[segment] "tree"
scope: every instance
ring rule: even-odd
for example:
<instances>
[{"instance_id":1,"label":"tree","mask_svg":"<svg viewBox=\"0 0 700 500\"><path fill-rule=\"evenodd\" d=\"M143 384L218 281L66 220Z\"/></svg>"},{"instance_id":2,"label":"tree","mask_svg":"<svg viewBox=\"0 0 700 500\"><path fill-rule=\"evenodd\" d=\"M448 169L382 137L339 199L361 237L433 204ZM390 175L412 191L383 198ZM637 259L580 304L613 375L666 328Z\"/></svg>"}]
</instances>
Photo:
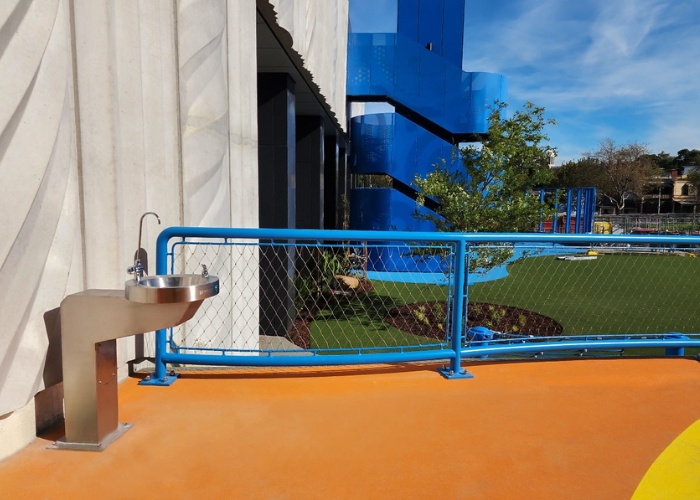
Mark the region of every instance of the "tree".
<instances>
[{"instance_id":1,"label":"tree","mask_svg":"<svg viewBox=\"0 0 700 500\"><path fill-rule=\"evenodd\" d=\"M606 179L605 173L602 168L599 161L593 158L584 158L566 162L554 171L554 185L558 187L568 188L585 187L596 187L599 199L602 195L602 187L605 183Z\"/></svg>"},{"instance_id":2,"label":"tree","mask_svg":"<svg viewBox=\"0 0 700 500\"><path fill-rule=\"evenodd\" d=\"M663 170L668 171L676 167L677 157L672 156L666 152L662 151L661 153L648 155L648 158L659 168Z\"/></svg>"},{"instance_id":3,"label":"tree","mask_svg":"<svg viewBox=\"0 0 700 500\"><path fill-rule=\"evenodd\" d=\"M545 126L555 124L555 120L544 118L544 109L528 102L510 118L505 119L500 116L508 105L498 102L490 114L488 133L478 146L472 144L460 149L458 155L454 154L450 164L444 160L435 166L435 170L424 177L417 176L413 181L419 192L418 201L422 205L428 197L437 202L436 215L414 215L419 219L432 221L438 231L465 232L519 232L535 230L542 216L550 216L554 213L548 203L541 203L538 196L531 195L533 188L551 183L553 176L547 165L548 139L544 132ZM472 267L490 267L502 263L512 255L512 249L503 251L488 251L479 253L479 258L472 261Z\"/></svg>"},{"instance_id":4,"label":"tree","mask_svg":"<svg viewBox=\"0 0 700 500\"><path fill-rule=\"evenodd\" d=\"M694 170L687 174L687 179L688 183L694 188L696 198L700 199L700 171Z\"/></svg>"},{"instance_id":5,"label":"tree","mask_svg":"<svg viewBox=\"0 0 700 500\"><path fill-rule=\"evenodd\" d=\"M650 157L647 147L641 144L633 142L618 146L612 139L606 138L600 142L597 150L584 154L585 157L595 160L600 164L603 174L602 194L615 204L618 213L624 209L627 201L632 196L642 196L652 186L654 181L661 175L661 171Z\"/></svg>"},{"instance_id":6,"label":"tree","mask_svg":"<svg viewBox=\"0 0 700 500\"><path fill-rule=\"evenodd\" d=\"M700 166L700 150L695 149L691 150L683 149L677 152L679 153L675 159L676 166Z\"/></svg>"}]
</instances>

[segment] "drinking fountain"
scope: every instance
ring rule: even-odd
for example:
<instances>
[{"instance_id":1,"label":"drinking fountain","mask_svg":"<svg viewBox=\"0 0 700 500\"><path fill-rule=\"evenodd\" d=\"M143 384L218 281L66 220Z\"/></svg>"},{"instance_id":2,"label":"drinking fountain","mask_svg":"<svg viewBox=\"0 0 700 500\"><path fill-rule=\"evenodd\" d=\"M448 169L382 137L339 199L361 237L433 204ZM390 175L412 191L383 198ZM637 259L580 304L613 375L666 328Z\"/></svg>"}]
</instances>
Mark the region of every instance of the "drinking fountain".
<instances>
[{"instance_id":1,"label":"drinking fountain","mask_svg":"<svg viewBox=\"0 0 700 500\"><path fill-rule=\"evenodd\" d=\"M101 451L133 425L118 423L117 360L116 339L176 326L192 318L204 300L219 293L219 279L209 275L205 265L202 275L194 274L143 276L143 269L140 265L141 227L139 233L139 245L134 266L127 269L136 277L126 282L124 290L92 289L70 295L63 300L60 307L65 415L65 437L53 444L52 448L63 449ZM156 213L148 212L141 217L141 226L146 215Z\"/></svg>"}]
</instances>

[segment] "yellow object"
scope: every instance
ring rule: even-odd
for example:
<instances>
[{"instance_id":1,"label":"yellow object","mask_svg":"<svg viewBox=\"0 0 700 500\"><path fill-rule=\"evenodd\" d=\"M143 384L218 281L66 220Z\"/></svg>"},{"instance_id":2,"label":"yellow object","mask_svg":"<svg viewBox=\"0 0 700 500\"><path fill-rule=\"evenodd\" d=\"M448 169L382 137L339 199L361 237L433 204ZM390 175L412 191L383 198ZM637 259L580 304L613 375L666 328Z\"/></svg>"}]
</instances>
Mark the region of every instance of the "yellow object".
<instances>
[{"instance_id":1,"label":"yellow object","mask_svg":"<svg viewBox=\"0 0 700 500\"><path fill-rule=\"evenodd\" d=\"M588 250L585 255L594 256L598 255L598 252L593 250Z\"/></svg>"},{"instance_id":2,"label":"yellow object","mask_svg":"<svg viewBox=\"0 0 700 500\"><path fill-rule=\"evenodd\" d=\"M652 464L635 491L632 500L653 500L665 498L678 500L699 498L700 490L700 419L690 426L671 443Z\"/></svg>"},{"instance_id":3,"label":"yellow object","mask_svg":"<svg viewBox=\"0 0 700 500\"><path fill-rule=\"evenodd\" d=\"M609 222L594 222L594 231L592 231L596 234L612 234L612 224Z\"/></svg>"}]
</instances>

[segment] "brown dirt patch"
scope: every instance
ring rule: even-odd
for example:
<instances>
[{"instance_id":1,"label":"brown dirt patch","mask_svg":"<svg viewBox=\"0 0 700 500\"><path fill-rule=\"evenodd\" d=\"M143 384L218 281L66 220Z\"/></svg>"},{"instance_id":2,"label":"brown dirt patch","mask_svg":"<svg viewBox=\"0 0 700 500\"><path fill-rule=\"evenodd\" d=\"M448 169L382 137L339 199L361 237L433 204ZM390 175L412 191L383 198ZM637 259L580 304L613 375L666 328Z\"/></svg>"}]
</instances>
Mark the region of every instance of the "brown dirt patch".
<instances>
[{"instance_id":1,"label":"brown dirt patch","mask_svg":"<svg viewBox=\"0 0 700 500\"><path fill-rule=\"evenodd\" d=\"M483 326L495 331L514 334L540 336L559 336L563 331L563 326L553 319L537 313L516 307L482 303L470 303L468 307L468 327ZM447 308L445 302L427 302L404 305L390 310L384 321L401 330L415 335L442 340L446 338L445 326L444 326Z\"/></svg>"},{"instance_id":2,"label":"brown dirt patch","mask_svg":"<svg viewBox=\"0 0 700 500\"><path fill-rule=\"evenodd\" d=\"M294 321L292 326L287 333L286 338L297 346L303 349L310 349L311 342L310 341L310 332L311 318L298 316Z\"/></svg>"},{"instance_id":3,"label":"brown dirt patch","mask_svg":"<svg viewBox=\"0 0 700 500\"><path fill-rule=\"evenodd\" d=\"M468 327L483 326L495 331L513 334L547 337L562 335L563 326L551 318L522 308L484 303L470 303L468 307ZM397 307L390 310L384 319L386 323L398 329L416 335L441 340L446 339L445 322L447 308L446 302L438 302L415 303ZM311 349L310 327L318 310L317 304L322 303L329 304L334 301L349 301L360 295L369 294L375 288L369 280L360 280L359 287L351 291L338 291L325 293L322 299L311 301L298 314L288 332L286 338L302 349Z\"/></svg>"}]
</instances>

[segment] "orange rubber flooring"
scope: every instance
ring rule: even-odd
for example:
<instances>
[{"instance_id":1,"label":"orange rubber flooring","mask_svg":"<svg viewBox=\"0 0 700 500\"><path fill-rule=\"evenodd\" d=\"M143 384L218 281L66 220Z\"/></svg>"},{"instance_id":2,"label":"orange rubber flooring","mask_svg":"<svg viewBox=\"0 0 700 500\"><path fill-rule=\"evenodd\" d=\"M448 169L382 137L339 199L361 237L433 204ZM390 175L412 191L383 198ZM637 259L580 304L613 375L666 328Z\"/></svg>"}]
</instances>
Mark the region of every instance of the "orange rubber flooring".
<instances>
[{"instance_id":1,"label":"orange rubber flooring","mask_svg":"<svg viewBox=\"0 0 700 500\"><path fill-rule=\"evenodd\" d=\"M38 439L21 451L0 463L0 499L31 499L383 499L446 498L491 499L629 499L655 459L685 429L700 418L700 363L688 358L502 362L466 364L474 380L444 380L431 365L291 370L242 370L186 373L169 388L137 386L138 379L129 379L119 387L120 419L135 425L104 452L55 451L44 448L61 433Z\"/></svg>"}]
</instances>

